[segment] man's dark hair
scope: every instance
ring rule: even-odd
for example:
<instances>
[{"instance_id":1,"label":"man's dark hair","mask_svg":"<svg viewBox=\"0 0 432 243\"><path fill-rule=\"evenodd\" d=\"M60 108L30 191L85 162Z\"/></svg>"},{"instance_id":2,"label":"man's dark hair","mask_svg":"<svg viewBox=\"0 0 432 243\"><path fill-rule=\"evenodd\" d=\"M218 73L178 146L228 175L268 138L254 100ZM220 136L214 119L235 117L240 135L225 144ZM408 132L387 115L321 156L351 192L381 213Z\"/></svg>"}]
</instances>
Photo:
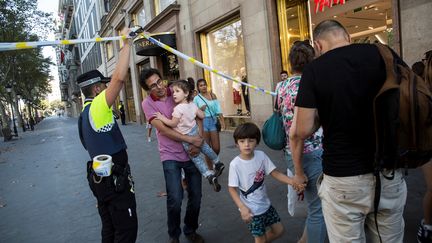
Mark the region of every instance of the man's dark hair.
<instances>
[{"instance_id":1,"label":"man's dark hair","mask_svg":"<svg viewBox=\"0 0 432 243\"><path fill-rule=\"evenodd\" d=\"M238 126L235 130L233 136L234 139L236 144L237 144L238 140L241 139L245 139L247 138L252 139L256 139L257 143L258 144L259 144L261 136L261 134L260 130L254 123L248 122Z\"/></svg>"},{"instance_id":2,"label":"man's dark hair","mask_svg":"<svg viewBox=\"0 0 432 243\"><path fill-rule=\"evenodd\" d=\"M288 76L288 72L286 70L282 70L280 73L280 75L283 74L287 74Z\"/></svg>"},{"instance_id":3,"label":"man's dark hair","mask_svg":"<svg viewBox=\"0 0 432 243\"><path fill-rule=\"evenodd\" d=\"M345 28L342 24L335 20L325 20L323 21L317 25L313 31L313 34L314 40L319 39L322 35L331 31L336 31L334 30L341 31L347 36L345 37L349 37L349 34Z\"/></svg>"},{"instance_id":4,"label":"man's dark hair","mask_svg":"<svg viewBox=\"0 0 432 243\"><path fill-rule=\"evenodd\" d=\"M413 72L420 76L421 77L423 77L424 73L425 66L424 63L419 61L420 62L415 62L412 66L412 68Z\"/></svg>"},{"instance_id":5,"label":"man's dark hair","mask_svg":"<svg viewBox=\"0 0 432 243\"><path fill-rule=\"evenodd\" d=\"M147 69L143 69L140 75L140 77L139 81L140 85L144 90L149 91L149 89L150 89L146 83L146 80L152 76L152 75L156 74L160 77L158 78L162 78L161 74L160 74L159 70L153 68L149 68Z\"/></svg>"},{"instance_id":6,"label":"man's dark hair","mask_svg":"<svg viewBox=\"0 0 432 243\"><path fill-rule=\"evenodd\" d=\"M306 40L302 41L296 41L291 48L289 55L289 59L292 71L302 73L304 68L306 64L311 63L314 58L315 54L314 53L314 48L310 45L309 40Z\"/></svg>"}]
</instances>

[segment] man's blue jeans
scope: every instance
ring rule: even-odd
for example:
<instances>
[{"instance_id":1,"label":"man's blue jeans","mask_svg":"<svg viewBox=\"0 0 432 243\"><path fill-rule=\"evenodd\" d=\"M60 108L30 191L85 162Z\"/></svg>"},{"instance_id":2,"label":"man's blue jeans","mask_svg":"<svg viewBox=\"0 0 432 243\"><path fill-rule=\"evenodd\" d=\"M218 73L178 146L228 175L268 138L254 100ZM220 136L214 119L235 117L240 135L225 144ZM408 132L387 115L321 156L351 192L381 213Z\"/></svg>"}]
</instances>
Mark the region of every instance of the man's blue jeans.
<instances>
[{"instance_id":1,"label":"man's blue jeans","mask_svg":"<svg viewBox=\"0 0 432 243\"><path fill-rule=\"evenodd\" d=\"M183 169L185 173L185 178L187 183L188 201L185 214L183 231L185 235L188 235L194 233L198 227L198 222L202 193L201 189L202 183L202 178L200 173L192 162L193 161L184 162L174 161L172 160L162 161L166 186L167 198L168 234L172 238L178 238L181 233L180 225L181 215L181 206L183 198L183 188L181 182L182 179L181 174L181 169Z\"/></svg>"},{"instance_id":2,"label":"man's blue jeans","mask_svg":"<svg viewBox=\"0 0 432 243\"><path fill-rule=\"evenodd\" d=\"M308 213L306 223L307 237L308 243L320 243L325 241L327 233L321 206L321 201L318 196L316 182L317 184L317 180L322 173L322 159L321 161L322 149L309 153L303 154L303 161L302 161L304 172L308 179L308 183L305 189L304 193L306 200L308 204ZM288 168L295 174L294 167L291 155L285 152L287 163Z\"/></svg>"}]
</instances>

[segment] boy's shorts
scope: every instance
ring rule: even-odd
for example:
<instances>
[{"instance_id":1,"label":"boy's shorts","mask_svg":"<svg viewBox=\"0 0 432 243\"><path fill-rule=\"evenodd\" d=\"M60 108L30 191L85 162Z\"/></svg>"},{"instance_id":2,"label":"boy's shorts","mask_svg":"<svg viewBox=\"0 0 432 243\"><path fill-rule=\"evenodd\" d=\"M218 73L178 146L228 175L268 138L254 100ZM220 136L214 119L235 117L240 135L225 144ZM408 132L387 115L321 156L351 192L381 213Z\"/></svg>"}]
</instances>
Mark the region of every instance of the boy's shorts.
<instances>
[{"instance_id":1,"label":"boy's shorts","mask_svg":"<svg viewBox=\"0 0 432 243\"><path fill-rule=\"evenodd\" d=\"M259 237L264 235L266 231L266 227L267 228L276 223L280 222L280 218L277 212L273 206L269 206L271 207L264 213L260 215L254 216L252 217L252 221L248 224L248 228L254 237Z\"/></svg>"}]
</instances>

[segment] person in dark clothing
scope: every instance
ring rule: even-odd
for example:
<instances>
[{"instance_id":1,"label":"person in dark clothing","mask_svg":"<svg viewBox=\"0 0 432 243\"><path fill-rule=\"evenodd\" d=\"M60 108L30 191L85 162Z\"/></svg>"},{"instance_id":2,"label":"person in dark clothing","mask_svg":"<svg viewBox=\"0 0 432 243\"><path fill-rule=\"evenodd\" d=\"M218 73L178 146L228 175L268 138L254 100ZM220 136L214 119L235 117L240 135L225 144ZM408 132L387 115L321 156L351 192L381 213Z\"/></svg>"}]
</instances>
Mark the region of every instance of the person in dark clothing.
<instances>
[{"instance_id":1,"label":"person in dark clothing","mask_svg":"<svg viewBox=\"0 0 432 243\"><path fill-rule=\"evenodd\" d=\"M319 179L318 194L322 202L322 209L330 242L365 242L365 230L372 242L380 242L379 237L385 242L403 242L404 228L403 212L407 194L406 184L401 170L384 170L379 174L382 188L378 210L374 208L375 180L374 173L375 135L373 109L373 101L386 78L386 68L377 46L370 44L351 44L349 34L339 22L332 20L325 20L316 26L313 33L315 53L318 57L305 67L300 83L298 94L295 102L294 117L290 132L290 147L295 170L294 180L299 184L307 182L302 163L303 157L304 141L322 126L324 134L323 139L323 177ZM384 179L393 173L394 180ZM375 226L375 219L379 227L379 235ZM376 219L373 215L377 211Z\"/></svg>"},{"instance_id":2,"label":"person in dark clothing","mask_svg":"<svg viewBox=\"0 0 432 243\"><path fill-rule=\"evenodd\" d=\"M92 70L79 76L77 82L85 98L84 107L79 119L78 128L81 141L89 156L92 160L100 155L110 155L112 158L113 165L107 176L98 176L94 170L99 165L91 161L87 161L87 177L90 188L97 200L98 210L102 223L102 242L118 242L131 243L136 241L138 225L136 210L136 202L133 182L128 161L127 146L117 123L113 115L112 107L123 86L128 74L130 51L130 45L128 39L126 39L114 72L111 79L104 77L98 70ZM109 87L105 84L110 82ZM125 28L123 34L127 33Z\"/></svg>"},{"instance_id":3,"label":"person in dark clothing","mask_svg":"<svg viewBox=\"0 0 432 243\"><path fill-rule=\"evenodd\" d=\"M33 117L31 115L28 122L29 122L29 125L32 132L34 129L35 121Z\"/></svg>"},{"instance_id":4,"label":"person in dark clothing","mask_svg":"<svg viewBox=\"0 0 432 243\"><path fill-rule=\"evenodd\" d=\"M122 125L126 125L125 116L125 109L122 101L120 101L119 107L120 117Z\"/></svg>"},{"instance_id":5,"label":"person in dark clothing","mask_svg":"<svg viewBox=\"0 0 432 243\"><path fill-rule=\"evenodd\" d=\"M242 85L242 93L244 100L246 111L247 109L246 115L249 116L250 116L250 107L249 92L248 88L246 85ZM248 83L246 69L247 68L243 67L240 69L241 77L241 81L245 83Z\"/></svg>"}]
</instances>

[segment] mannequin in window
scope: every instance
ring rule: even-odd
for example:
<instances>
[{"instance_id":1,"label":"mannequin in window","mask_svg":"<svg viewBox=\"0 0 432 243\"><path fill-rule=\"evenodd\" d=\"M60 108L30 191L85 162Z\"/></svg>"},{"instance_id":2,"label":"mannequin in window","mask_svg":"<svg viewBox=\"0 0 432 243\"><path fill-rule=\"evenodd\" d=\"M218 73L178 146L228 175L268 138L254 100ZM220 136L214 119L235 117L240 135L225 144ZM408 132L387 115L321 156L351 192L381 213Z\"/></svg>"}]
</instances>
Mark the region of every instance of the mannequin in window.
<instances>
[{"instance_id":1,"label":"mannequin in window","mask_svg":"<svg viewBox=\"0 0 432 243\"><path fill-rule=\"evenodd\" d=\"M242 93L244 100L246 111L246 116L250 116L250 107L249 94L248 87L244 85L241 86L242 90ZM240 70L241 77L241 81L245 83L248 83L246 69L247 68L243 67Z\"/></svg>"},{"instance_id":2,"label":"mannequin in window","mask_svg":"<svg viewBox=\"0 0 432 243\"><path fill-rule=\"evenodd\" d=\"M237 107L237 115L241 115L242 114L241 101L241 92L242 88L240 83L236 82L233 81L232 85L233 91L233 102ZM240 80L237 69L233 71L233 76L236 80Z\"/></svg>"}]
</instances>

